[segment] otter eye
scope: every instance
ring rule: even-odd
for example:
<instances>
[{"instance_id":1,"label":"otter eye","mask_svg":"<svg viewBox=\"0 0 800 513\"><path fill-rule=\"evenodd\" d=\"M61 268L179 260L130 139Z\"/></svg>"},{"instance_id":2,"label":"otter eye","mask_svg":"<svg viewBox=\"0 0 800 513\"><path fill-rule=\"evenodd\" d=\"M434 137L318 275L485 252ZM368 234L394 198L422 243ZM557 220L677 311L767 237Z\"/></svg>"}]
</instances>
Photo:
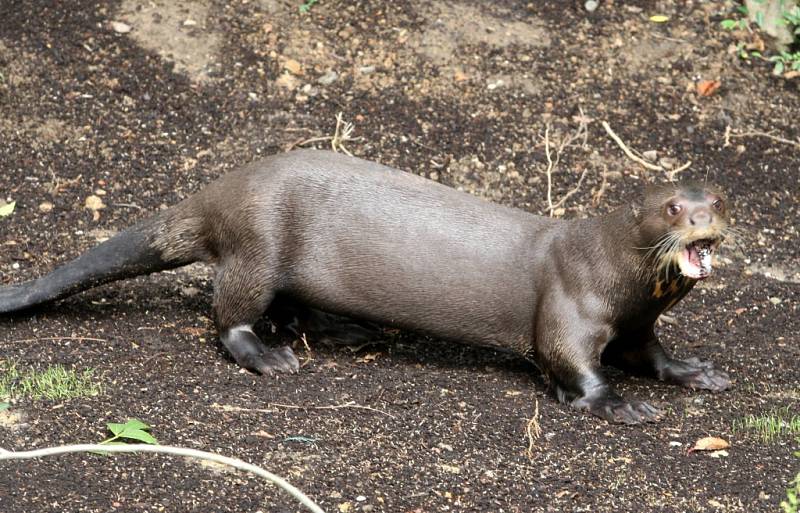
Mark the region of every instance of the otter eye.
<instances>
[{"instance_id":1,"label":"otter eye","mask_svg":"<svg viewBox=\"0 0 800 513\"><path fill-rule=\"evenodd\" d=\"M667 209L667 211L669 215L674 216L681 212L682 208L680 205L676 204L670 204Z\"/></svg>"},{"instance_id":2,"label":"otter eye","mask_svg":"<svg viewBox=\"0 0 800 513\"><path fill-rule=\"evenodd\" d=\"M713 208L719 211L720 210L723 208L723 204L722 200L718 199L712 203Z\"/></svg>"}]
</instances>

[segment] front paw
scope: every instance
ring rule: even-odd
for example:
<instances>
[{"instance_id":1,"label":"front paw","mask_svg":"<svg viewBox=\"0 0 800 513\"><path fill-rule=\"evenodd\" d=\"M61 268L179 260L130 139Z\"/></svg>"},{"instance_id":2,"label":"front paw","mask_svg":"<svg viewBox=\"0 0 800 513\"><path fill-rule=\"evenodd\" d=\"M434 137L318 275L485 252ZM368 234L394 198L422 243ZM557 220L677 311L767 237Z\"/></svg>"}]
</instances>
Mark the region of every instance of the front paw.
<instances>
[{"instance_id":1,"label":"front paw","mask_svg":"<svg viewBox=\"0 0 800 513\"><path fill-rule=\"evenodd\" d=\"M663 411L656 408L645 402L637 401L633 401L629 402L614 393L611 394L592 398L586 397L577 399L572 402L572 405L580 409L587 410L591 413L608 421L614 423L631 424L639 424L645 422L658 422L663 416Z\"/></svg>"},{"instance_id":2,"label":"front paw","mask_svg":"<svg viewBox=\"0 0 800 513\"><path fill-rule=\"evenodd\" d=\"M714 368L712 363L701 361L696 358L692 358L688 360L671 360L667 366L662 370L662 380L693 389L702 389L716 391L721 391L729 388L731 383L728 374L725 372Z\"/></svg>"}]
</instances>

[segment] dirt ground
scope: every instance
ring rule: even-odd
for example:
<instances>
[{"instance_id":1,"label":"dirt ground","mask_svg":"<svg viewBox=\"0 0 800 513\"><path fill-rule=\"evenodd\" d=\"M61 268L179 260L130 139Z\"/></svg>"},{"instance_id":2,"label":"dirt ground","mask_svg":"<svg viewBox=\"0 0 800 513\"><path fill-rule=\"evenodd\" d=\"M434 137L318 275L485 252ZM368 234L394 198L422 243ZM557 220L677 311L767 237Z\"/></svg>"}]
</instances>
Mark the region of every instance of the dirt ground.
<instances>
[{"instance_id":1,"label":"dirt ground","mask_svg":"<svg viewBox=\"0 0 800 513\"><path fill-rule=\"evenodd\" d=\"M669 412L659 424L629 427L609 424L556 403L535 367L508 355L405 334L390 343L353 351L314 343L296 346L304 367L298 375L269 379L239 371L218 344L210 318L210 271L198 266L106 286L25 315L0 319L0 357L37 369L57 363L95 370L104 392L87 400L15 402L0 424L0 447L17 450L105 439L105 423L142 418L161 443L214 451L262 466L288 479L330 512L551 512L774 512L800 465L791 437L766 443L753 433L733 429L738 420L784 408L797 415L800 396L800 244L798 240L800 148L758 133L800 139L800 82L771 76L768 62L739 60L734 51L738 36L718 29L733 3L714 1L606 1L590 13L580 1L320 1L303 15L298 0L127 0L111 2L8 0L0 2L0 199L17 201L13 215L0 219L0 284L15 283L46 272L147 214L178 201L239 164L298 146L330 147L329 141L303 144L303 140L333 135L338 112L354 126L353 139L344 145L355 153L533 213L548 214L545 135L556 148L584 124L587 132L564 147L553 175L553 203L581 185L554 213L567 218L599 215L638 195L647 177L663 180L663 171L646 172L624 154L600 125L605 120L627 145L672 168L692 162L679 176L714 181L728 191L735 205L735 225L744 231L740 246L723 250L717 272L674 309L659 334L674 354L710 359L733 376L733 388L725 393L693 392L612 372L612 381L626 397L645 399ZM0 464L0 512L303 511L289 496L251 476L166 456L73 456ZM696 439L711 435L731 442L726 455L686 454ZM525 428L537 407L542 434L530 447ZM704 97L696 86L703 81L720 81L719 89ZM653 13L670 17L666 24L649 21Z\"/></svg>"}]
</instances>

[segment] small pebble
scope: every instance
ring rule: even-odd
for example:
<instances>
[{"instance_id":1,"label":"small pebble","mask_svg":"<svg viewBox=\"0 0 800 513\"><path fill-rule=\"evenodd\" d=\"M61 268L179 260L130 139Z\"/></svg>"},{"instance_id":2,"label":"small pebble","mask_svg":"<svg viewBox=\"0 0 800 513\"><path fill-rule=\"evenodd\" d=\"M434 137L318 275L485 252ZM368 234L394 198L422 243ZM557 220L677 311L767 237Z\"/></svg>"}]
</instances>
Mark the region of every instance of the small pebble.
<instances>
[{"instance_id":1,"label":"small pebble","mask_svg":"<svg viewBox=\"0 0 800 513\"><path fill-rule=\"evenodd\" d=\"M117 21L111 21L110 26L115 32L123 34L128 33L132 30L131 26L125 23Z\"/></svg>"},{"instance_id":2,"label":"small pebble","mask_svg":"<svg viewBox=\"0 0 800 513\"><path fill-rule=\"evenodd\" d=\"M338 73L332 70L328 70L324 75L320 76L317 80L318 83L322 85L329 85L338 79Z\"/></svg>"},{"instance_id":3,"label":"small pebble","mask_svg":"<svg viewBox=\"0 0 800 513\"><path fill-rule=\"evenodd\" d=\"M599 4L596 0L587 0L585 3L585 9L589 12L594 12L597 8Z\"/></svg>"}]
</instances>

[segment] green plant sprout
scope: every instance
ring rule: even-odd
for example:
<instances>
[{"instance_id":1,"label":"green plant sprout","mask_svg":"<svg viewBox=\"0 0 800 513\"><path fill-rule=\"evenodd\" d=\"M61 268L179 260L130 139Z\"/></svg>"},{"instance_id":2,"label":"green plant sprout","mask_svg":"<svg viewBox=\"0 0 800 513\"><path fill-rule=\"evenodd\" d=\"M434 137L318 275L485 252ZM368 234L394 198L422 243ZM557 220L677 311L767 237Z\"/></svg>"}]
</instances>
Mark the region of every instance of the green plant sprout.
<instances>
[{"instance_id":1,"label":"green plant sprout","mask_svg":"<svg viewBox=\"0 0 800 513\"><path fill-rule=\"evenodd\" d=\"M780 506L783 509L784 513L798 513L798 509L800 506L800 473L798 473L794 480L790 482L790 486L786 492L786 500L781 502ZM794 453L794 456L800 458L800 451Z\"/></svg>"},{"instance_id":2,"label":"green plant sprout","mask_svg":"<svg viewBox=\"0 0 800 513\"><path fill-rule=\"evenodd\" d=\"M305 3L299 6L299 12L302 13L308 13L313 6L314 4L318 3L319 0L306 0Z\"/></svg>"},{"instance_id":3,"label":"green plant sprout","mask_svg":"<svg viewBox=\"0 0 800 513\"><path fill-rule=\"evenodd\" d=\"M151 427L138 419L130 419L123 423L108 423L107 428L114 435L98 444L104 445L116 445L130 443L123 440L139 442L152 445L158 445L157 439L148 432Z\"/></svg>"}]
</instances>

